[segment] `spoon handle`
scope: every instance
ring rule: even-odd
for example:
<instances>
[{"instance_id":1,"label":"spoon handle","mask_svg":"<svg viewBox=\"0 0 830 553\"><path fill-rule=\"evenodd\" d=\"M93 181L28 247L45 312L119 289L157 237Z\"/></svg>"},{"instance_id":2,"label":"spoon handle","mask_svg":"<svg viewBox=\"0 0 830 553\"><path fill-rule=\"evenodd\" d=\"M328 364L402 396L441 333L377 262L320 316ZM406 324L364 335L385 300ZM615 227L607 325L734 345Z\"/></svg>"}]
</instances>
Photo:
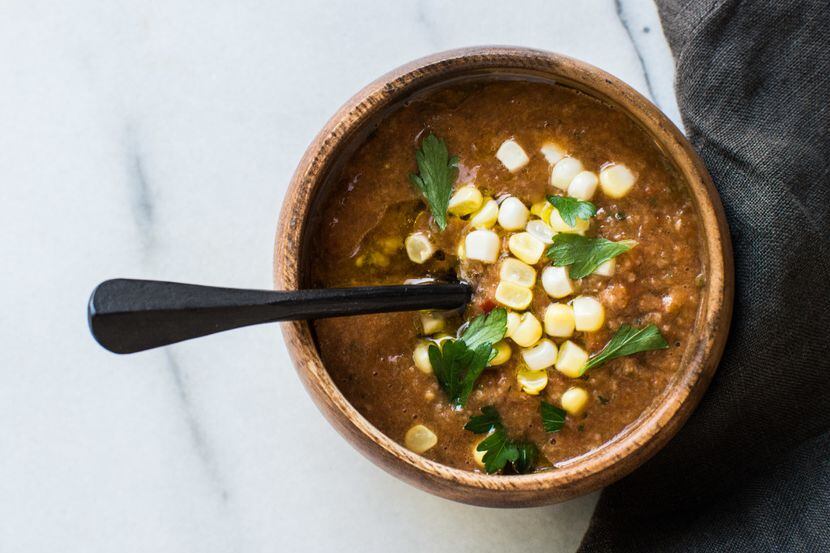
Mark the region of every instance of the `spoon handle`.
<instances>
[{"instance_id":1,"label":"spoon handle","mask_svg":"<svg viewBox=\"0 0 830 553\"><path fill-rule=\"evenodd\" d=\"M91 332L100 345L114 353L133 353L227 330L261 323L424 309L450 309L463 307L470 299L472 289L465 283L450 283L277 291L222 288L171 282L125 279L114 279L100 283L92 293L88 306L88 321Z\"/></svg>"}]
</instances>

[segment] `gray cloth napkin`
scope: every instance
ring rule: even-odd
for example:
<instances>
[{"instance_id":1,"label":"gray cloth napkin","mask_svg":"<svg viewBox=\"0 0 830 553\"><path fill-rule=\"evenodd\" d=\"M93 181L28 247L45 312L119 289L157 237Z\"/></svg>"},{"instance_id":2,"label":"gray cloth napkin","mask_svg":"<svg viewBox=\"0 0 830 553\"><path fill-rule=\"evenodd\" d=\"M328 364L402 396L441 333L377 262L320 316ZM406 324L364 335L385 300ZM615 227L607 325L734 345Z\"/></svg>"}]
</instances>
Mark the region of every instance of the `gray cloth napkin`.
<instances>
[{"instance_id":1,"label":"gray cloth napkin","mask_svg":"<svg viewBox=\"0 0 830 553\"><path fill-rule=\"evenodd\" d=\"M723 200L733 239L736 270L735 311L729 340L718 372L697 411L668 446L638 471L604 491L580 551L753 551L830 551L830 314L830 35L830 0L657 0L661 19L676 60L678 101L689 138L706 163Z\"/></svg>"}]
</instances>

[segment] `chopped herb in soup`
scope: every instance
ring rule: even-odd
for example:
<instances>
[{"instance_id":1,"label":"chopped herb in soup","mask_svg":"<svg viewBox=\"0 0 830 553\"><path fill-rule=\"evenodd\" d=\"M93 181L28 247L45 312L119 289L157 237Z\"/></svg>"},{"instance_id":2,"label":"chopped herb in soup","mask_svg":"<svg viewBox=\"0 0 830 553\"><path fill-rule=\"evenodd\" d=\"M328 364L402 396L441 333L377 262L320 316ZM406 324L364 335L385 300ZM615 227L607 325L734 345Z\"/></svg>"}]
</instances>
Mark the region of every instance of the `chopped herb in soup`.
<instances>
[{"instance_id":1,"label":"chopped herb in soup","mask_svg":"<svg viewBox=\"0 0 830 553\"><path fill-rule=\"evenodd\" d=\"M313 325L323 362L343 394L375 426L416 453L450 466L489 473L522 474L542 470L601 446L637 419L663 391L678 368L696 322L703 274L696 214L680 177L650 137L633 121L613 107L565 86L519 81L483 81L451 85L419 95L389 115L332 178L326 196L314 213L308 284L321 287L403 283L427 279L460 279L473 284L473 301L464 311L396 313L314 321Z\"/></svg>"}]
</instances>

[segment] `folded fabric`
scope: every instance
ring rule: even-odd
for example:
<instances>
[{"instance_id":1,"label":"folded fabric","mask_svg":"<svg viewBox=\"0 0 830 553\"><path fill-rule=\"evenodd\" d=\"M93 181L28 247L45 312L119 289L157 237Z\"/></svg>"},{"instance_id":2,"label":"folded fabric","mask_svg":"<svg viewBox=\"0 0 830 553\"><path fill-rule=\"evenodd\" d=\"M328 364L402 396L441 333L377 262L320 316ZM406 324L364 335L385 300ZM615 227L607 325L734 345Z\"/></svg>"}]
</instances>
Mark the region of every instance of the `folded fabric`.
<instances>
[{"instance_id":1,"label":"folded fabric","mask_svg":"<svg viewBox=\"0 0 830 553\"><path fill-rule=\"evenodd\" d=\"M657 0L661 19L676 61L678 101L689 138L706 163L723 200L732 235L736 272L735 311L726 350L712 385L688 423L665 449L633 474L604 491L580 551L830 551L830 239L830 4L827 0L707 1Z\"/></svg>"}]
</instances>

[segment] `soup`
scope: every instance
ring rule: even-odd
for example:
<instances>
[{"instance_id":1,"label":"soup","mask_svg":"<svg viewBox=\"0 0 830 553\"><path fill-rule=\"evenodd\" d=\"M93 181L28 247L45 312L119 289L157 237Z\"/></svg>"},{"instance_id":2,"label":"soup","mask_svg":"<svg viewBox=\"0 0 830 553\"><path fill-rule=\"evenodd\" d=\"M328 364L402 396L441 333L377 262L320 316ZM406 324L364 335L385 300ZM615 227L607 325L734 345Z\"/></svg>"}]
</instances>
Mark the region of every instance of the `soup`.
<instances>
[{"instance_id":1,"label":"soup","mask_svg":"<svg viewBox=\"0 0 830 553\"><path fill-rule=\"evenodd\" d=\"M624 430L661 394L677 370L695 326L705 277L695 209L680 176L648 134L622 112L573 88L540 82L495 80L451 84L416 95L385 118L335 174L311 221L307 280L313 288L461 279L474 287L473 299L464 311L380 314L313 321L313 328L321 356L336 385L357 410L386 435L427 458L461 469L506 474L542 471L597 448Z\"/></svg>"}]
</instances>

